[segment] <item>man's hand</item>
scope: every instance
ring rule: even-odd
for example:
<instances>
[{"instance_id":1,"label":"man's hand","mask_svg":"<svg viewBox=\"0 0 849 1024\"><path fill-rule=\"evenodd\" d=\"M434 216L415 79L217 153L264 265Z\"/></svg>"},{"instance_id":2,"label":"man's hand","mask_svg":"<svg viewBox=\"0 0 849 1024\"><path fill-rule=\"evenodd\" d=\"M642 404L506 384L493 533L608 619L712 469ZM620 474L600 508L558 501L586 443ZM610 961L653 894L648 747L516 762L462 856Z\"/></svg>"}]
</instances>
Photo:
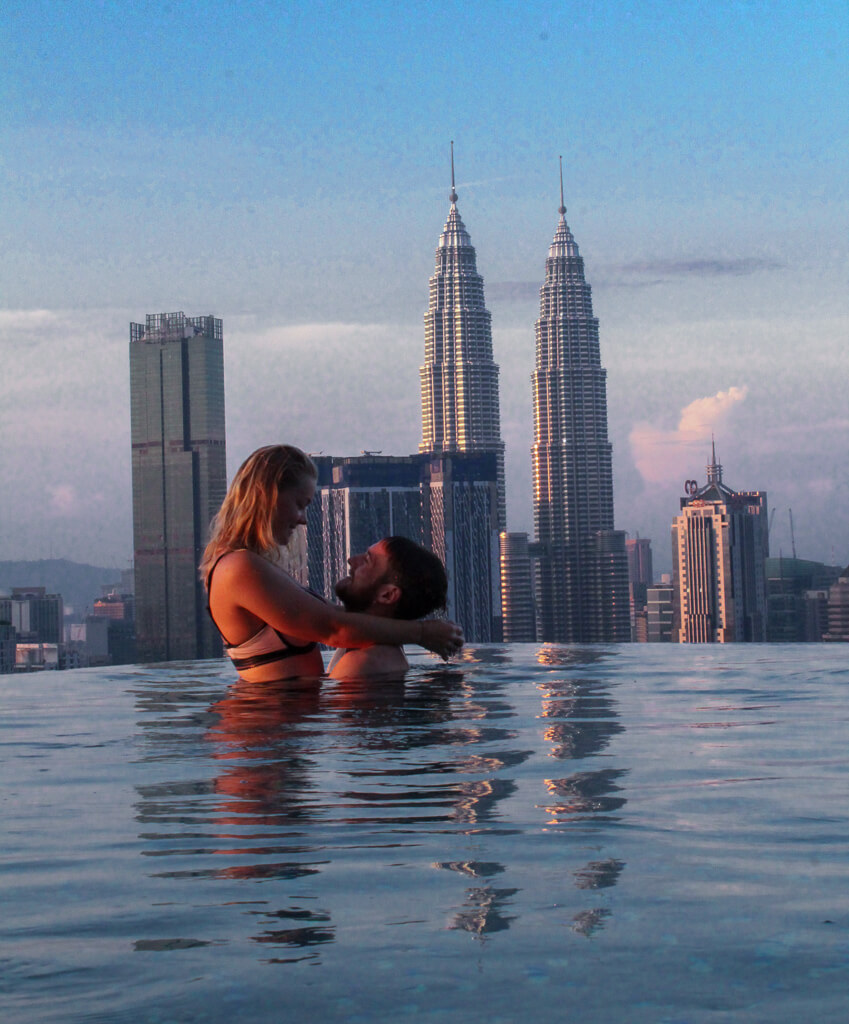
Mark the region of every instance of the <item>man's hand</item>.
<instances>
[{"instance_id":1,"label":"man's hand","mask_svg":"<svg viewBox=\"0 0 849 1024\"><path fill-rule=\"evenodd\" d=\"M428 619L421 622L422 629L420 645L437 654L445 660L459 653L463 646L464 640L461 628L455 623L449 621L436 619Z\"/></svg>"}]
</instances>

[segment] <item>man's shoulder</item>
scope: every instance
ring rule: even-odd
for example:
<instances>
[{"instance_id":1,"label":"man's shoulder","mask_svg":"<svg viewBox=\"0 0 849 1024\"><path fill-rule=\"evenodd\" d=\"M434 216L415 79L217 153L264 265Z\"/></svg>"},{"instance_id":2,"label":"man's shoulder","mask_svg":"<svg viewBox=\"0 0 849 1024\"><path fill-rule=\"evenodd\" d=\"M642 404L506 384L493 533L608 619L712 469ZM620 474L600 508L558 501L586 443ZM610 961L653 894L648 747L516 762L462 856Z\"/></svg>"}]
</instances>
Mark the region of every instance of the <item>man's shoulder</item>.
<instances>
[{"instance_id":1,"label":"man's shoulder","mask_svg":"<svg viewBox=\"0 0 849 1024\"><path fill-rule=\"evenodd\" d=\"M401 646L391 645L374 645L364 648L347 650L332 661L328 673L332 677L338 679L366 678L381 675L397 675L403 673L410 666Z\"/></svg>"}]
</instances>

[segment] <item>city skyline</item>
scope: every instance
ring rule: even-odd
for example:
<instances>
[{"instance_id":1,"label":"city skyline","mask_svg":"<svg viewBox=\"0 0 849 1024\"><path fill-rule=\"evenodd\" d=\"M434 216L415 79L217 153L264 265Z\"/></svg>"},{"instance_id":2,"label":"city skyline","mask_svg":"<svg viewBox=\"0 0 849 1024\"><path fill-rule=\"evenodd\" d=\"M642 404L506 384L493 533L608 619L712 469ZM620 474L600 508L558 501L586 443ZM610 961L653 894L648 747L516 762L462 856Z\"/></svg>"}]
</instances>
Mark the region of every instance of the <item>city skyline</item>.
<instances>
[{"instance_id":1,"label":"city skyline","mask_svg":"<svg viewBox=\"0 0 849 1024\"><path fill-rule=\"evenodd\" d=\"M140 309L213 311L227 321L228 474L259 444L284 439L316 452L413 451L417 447L421 329L435 220L443 214L449 139L457 141L462 195L492 316L494 359L501 369L501 427L506 447L507 529L531 531L530 392L540 252L548 243L559 153L563 153L570 224L588 255L595 310L603 325L618 528L652 539L657 573L670 568L669 522L685 479L708 458L711 431L738 479L758 480L776 511L772 553L790 552L788 509L793 507L800 556L844 565L849 558L846 246L846 68L839 56L849 39L846 5L825 3L800 20L795 5L666 9L613 3L600 12L530 3L518 11L472 3L431 12L273 5L239 20L225 4L59 6L37 1L5 7L4 221L9 242L0 256L0 330L7 362L2 387L0 477L14 482L4 508L0 558L64 556L100 564L125 565L132 549L126 325ZM152 41L168 75L150 75Z\"/></svg>"}]
</instances>

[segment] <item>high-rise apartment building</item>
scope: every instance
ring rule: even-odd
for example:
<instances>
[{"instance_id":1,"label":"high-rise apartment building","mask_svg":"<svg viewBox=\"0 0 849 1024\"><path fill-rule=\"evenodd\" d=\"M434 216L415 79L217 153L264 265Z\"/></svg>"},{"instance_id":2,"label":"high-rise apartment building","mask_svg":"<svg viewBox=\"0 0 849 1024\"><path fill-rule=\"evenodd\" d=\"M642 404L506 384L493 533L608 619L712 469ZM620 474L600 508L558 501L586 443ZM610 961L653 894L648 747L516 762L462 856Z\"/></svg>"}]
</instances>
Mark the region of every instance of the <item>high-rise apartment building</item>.
<instances>
[{"instance_id":1,"label":"high-rise apartment building","mask_svg":"<svg viewBox=\"0 0 849 1024\"><path fill-rule=\"evenodd\" d=\"M502 589L503 640L508 643L519 642L534 642L536 638L536 613L534 597L534 572L535 566L534 545L530 544L527 532L505 532L500 534L500 573Z\"/></svg>"},{"instance_id":2,"label":"high-rise apartment building","mask_svg":"<svg viewBox=\"0 0 849 1024\"><path fill-rule=\"evenodd\" d=\"M0 610L0 674L10 674L15 671L16 655L16 632L10 621L3 618Z\"/></svg>"},{"instance_id":3,"label":"high-rise apartment building","mask_svg":"<svg viewBox=\"0 0 849 1024\"><path fill-rule=\"evenodd\" d=\"M675 606L675 639L682 643L766 641L767 610L765 561L768 551L767 494L759 491L737 492L722 482L722 466L716 462L715 445L707 471L707 484L700 489L694 480L687 483L688 494L680 499L681 511L672 524L673 586Z\"/></svg>"},{"instance_id":4,"label":"high-rise apartment building","mask_svg":"<svg viewBox=\"0 0 849 1024\"><path fill-rule=\"evenodd\" d=\"M646 641L651 643L662 642L671 642L678 637L673 637L674 603L672 584L660 584L647 587L646 620Z\"/></svg>"},{"instance_id":5,"label":"high-rise apartment building","mask_svg":"<svg viewBox=\"0 0 849 1024\"><path fill-rule=\"evenodd\" d=\"M653 574L651 541L647 538L636 537L626 539L626 552L628 561L629 579L632 584L643 584L649 587L653 582Z\"/></svg>"},{"instance_id":6,"label":"high-rise apartment building","mask_svg":"<svg viewBox=\"0 0 849 1024\"><path fill-rule=\"evenodd\" d=\"M606 386L606 372L600 361L598 322L593 313L590 285L585 282L583 260L566 221L561 169L560 219L546 262L545 280L540 293L540 317L536 324L536 361L532 379L535 439L532 450L535 532L543 551L539 564L538 600L540 640L561 642L629 641L630 637L628 570L624 532L614 531L612 467L612 447L608 440Z\"/></svg>"},{"instance_id":7,"label":"high-rise apartment building","mask_svg":"<svg viewBox=\"0 0 849 1024\"><path fill-rule=\"evenodd\" d=\"M456 205L458 197L455 188L452 144L452 182L449 214L437 246L435 271L429 282L429 307L425 317L425 361L420 370L422 405L422 440L418 451L440 456L460 452L469 453L492 452L496 456L498 471L498 528L506 529L504 462L504 445L501 438L499 398L499 369L493 358L490 314L485 305L483 278L477 271L476 253Z\"/></svg>"},{"instance_id":8,"label":"high-rise apartment building","mask_svg":"<svg viewBox=\"0 0 849 1024\"><path fill-rule=\"evenodd\" d=\"M205 594L196 571L207 539L209 525L226 493L225 419L222 321L211 316L189 317L179 313L147 315L145 324L130 324L130 370L136 638L138 659L143 662L214 657L221 655L220 639L207 613Z\"/></svg>"},{"instance_id":9,"label":"high-rise apartment building","mask_svg":"<svg viewBox=\"0 0 849 1024\"><path fill-rule=\"evenodd\" d=\"M10 622L16 632L18 643L61 644L63 640L64 604L62 596L58 594L48 594L45 587L35 586L31 587L13 587L11 597L4 599L0 598L0 618Z\"/></svg>"},{"instance_id":10,"label":"high-rise apartment building","mask_svg":"<svg viewBox=\"0 0 849 1024\"><path fill-rule=\"evenodd\" d=\"M350 556L363 551L383 537L395 534L405 536L433 551L444 563L448 578L447 615L460 624L469 642L488 642L501 637L501 614L498 570L497 463L495 452L437 454L427 453L402 457L369 455L345 458L315 457L319 473L316 495L307 512L309 586L332 600L334 583L348 572L347 561Z\"/></svg>"},{"instance_id":11,"label":"high-rise apartment building","mask_svg":"<svg viewBox=\"0 0 849 1024\"><path fill-rule=\"evenodd\" d=\"M653 582L652 555L650 539L638 537L626 539L626 551L628 562L630 607L632 638L633 642L647 642L647 589Z\"/></svg>"},{"instance_id":12,"label":"high-rise apartment building","mask_svg":"<svg viewBox=\"0 0 849 1024\"><path fill-rule=\"evenodd\" d=\"M838 580L841 573L840 567L797 558L780 557L765 559L767 606L767 641L772 642L821 642L827 627L825 623L827 616L823 614L829 587Z\"/></svg>"},{"instance_id":13,"label":"high-rise apartment building","mask_svg":"<svg viewBox=\"0 0 849 1024\"><path fill-rule=\"evenodd\" d=\"M841 573L839 579L829 589L827 605L828 629L823 635L823 640L835 642L849 642L849 565Z\"/></svg>"}]
</instances>

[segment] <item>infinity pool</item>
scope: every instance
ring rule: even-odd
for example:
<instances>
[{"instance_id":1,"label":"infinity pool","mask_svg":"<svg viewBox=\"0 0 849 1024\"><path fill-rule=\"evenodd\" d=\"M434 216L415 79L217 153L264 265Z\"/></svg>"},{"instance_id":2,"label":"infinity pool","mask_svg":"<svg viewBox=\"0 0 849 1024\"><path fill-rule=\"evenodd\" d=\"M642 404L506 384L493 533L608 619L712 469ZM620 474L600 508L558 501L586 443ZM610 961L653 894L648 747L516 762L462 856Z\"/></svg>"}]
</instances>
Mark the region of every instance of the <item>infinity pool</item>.
<instances>
[{"instance_id":1,"label":"infinity pool","mask_svg":"<svg viewBox=\"0 0 849 1024\"><path fill-rule=\"evenodd\" d=\"M9 1024L64 1022L400 1021L731 1022L841 1024L849 1017L849 652L845 645L628 646L580 648L516 645L472 649L450 667L417 655L405 684L347 685L325 680L299 686L237 683L226 662L203 662L0 677L3 913L0 923L0 1017Z\"/></svg>"}]
</instances>

